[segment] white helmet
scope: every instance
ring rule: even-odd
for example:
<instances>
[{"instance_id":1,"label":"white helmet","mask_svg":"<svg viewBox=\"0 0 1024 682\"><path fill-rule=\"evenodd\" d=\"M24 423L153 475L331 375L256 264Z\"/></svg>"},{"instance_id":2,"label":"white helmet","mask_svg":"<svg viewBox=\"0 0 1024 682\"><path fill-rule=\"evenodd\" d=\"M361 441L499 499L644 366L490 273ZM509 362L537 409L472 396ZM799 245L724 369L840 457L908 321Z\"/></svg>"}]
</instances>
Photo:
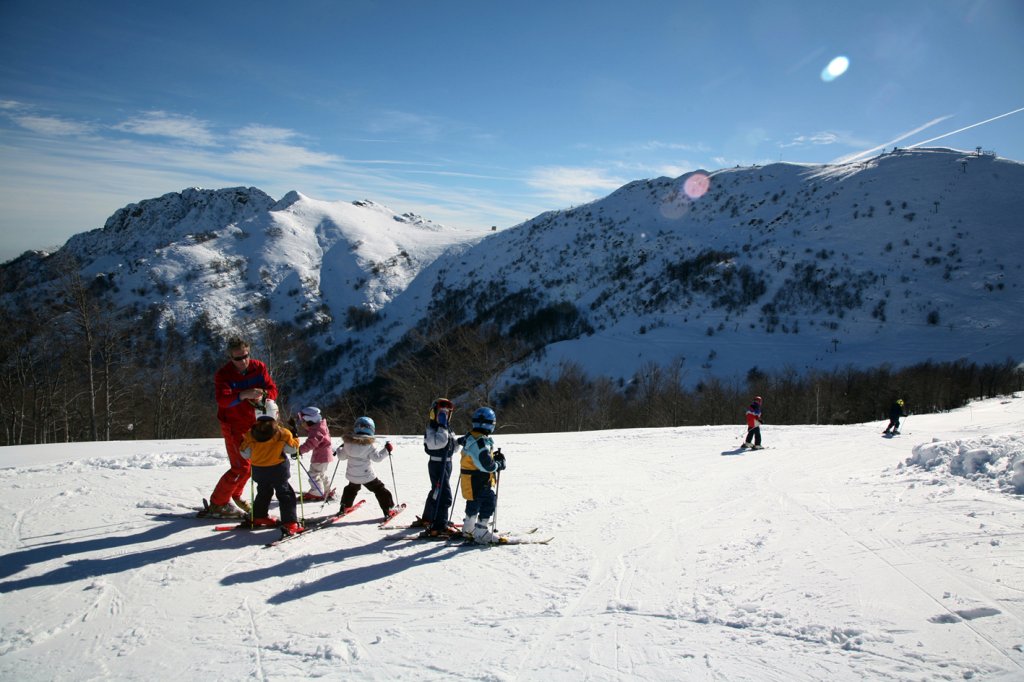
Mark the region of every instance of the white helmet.
<instances>
[{"instance_id":1,"label":"white helmet","mask_svg":"<svg viewBox=\"0 0 1024 682\"><path fill-rule=\"evenodd\" d=\"M312 406L306 407L301 410L298 415L302 421L312 423L319 423L322 419L321 411L317 407Z\"/></svg>"},{"instance_id":2,"label":"white helmet","mask_svg":"<svg viewBox=\"0 0 1024 682\"><path fill-rule=\"evenodd\" d=\"M277 420L279 414L279 410L276 402L272 399L266 399L263 403L255 405L256 420Z\"/></svg>"}]
</instances>

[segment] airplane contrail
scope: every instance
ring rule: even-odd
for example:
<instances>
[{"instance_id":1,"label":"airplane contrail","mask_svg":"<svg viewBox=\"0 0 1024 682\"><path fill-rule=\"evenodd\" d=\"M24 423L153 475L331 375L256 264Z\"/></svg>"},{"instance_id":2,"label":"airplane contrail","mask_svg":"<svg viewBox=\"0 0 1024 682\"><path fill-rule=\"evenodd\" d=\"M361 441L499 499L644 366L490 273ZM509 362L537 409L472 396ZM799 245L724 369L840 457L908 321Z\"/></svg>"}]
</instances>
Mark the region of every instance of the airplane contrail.
<instances>
[{"instance_id":1,"label":"airplane contrail","mask_svg":"<svg viewBox=\"0 0 1024 682\"><path fill-rule=\"evenodd\" d=\"M1014 114L1024 111L1024 107L1017 109L988 119L959 129L909 146L908 148L914 148L967 130Z\"/></svg>"},{"instance_id":2,"label":"airplane contrail","mask_svg":"<svg viewBox=\"0 0 1024 682\"><path fill-rule=\"evenodd\" d=\"M900 135L895 138L873 148L839 158L831 162L833 164L842 164L849 163L887 147L918 133L943 121L951 117L947 115L932 120Z\"/></svg>"}]
</instances>

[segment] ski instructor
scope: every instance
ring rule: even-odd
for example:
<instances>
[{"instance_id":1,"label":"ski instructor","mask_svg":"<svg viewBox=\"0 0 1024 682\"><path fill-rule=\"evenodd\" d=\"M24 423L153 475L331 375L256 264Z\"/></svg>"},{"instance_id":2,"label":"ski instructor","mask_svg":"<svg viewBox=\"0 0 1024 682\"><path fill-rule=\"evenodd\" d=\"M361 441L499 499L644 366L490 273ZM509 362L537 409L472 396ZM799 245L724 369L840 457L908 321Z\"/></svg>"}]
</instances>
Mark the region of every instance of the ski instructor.
<instances>
[{"instance_id":1,"label":"ski instructor","mask_svg":"<svg viewBox=\"0 0 1024 682\"><path fill-rule=\"evenodd\" d=\"M229 340L227 346L229 361L216 372L214 378L217 406L217 414L229 458L230 468L219 480L209 500L210 506L207 512L210 516L239 517L250 511L248 502L244 499L243 494L251 472L249 461L241 456L240 447L243 437L256 421L255 405L264 404L266 400L277 400L278 390L264 362L250 358L250 346L245 340L236 337ZM232 500L238 508L231 507Z\"/></svg>"}]
</instances>

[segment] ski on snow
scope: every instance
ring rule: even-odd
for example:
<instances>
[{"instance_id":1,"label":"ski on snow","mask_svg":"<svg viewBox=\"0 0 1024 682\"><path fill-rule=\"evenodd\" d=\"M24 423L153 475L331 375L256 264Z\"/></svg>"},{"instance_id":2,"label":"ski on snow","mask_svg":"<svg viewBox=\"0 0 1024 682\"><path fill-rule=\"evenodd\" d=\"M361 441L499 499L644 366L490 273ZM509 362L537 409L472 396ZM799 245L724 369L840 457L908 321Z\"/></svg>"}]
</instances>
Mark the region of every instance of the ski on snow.
<instances>
[{"instance_id":1,"label":"ski on snow","mask_svg":"<svg viewBox=\"0 0 1024 682\"><path fill-rule=\"evenodd\" d=\"M377 527L383 530L390 530L396 528L396 527L390 525L394 518L396 517L406 509L407 505L404 503L394 506L389 516Z\"/></svg>"},{"instance_id":2,"label":"ski on snow","mask_svg":"<svg viewBox=\"0 0 1024 682\"><path fill-rule=\"evenodd\" d=\"M480 543L462 534L445 537L436 537L419 534L408 539L441 542L457 547L466 546L486 547L505 545L528 544L549 544L554 536L542 539L527 537L536 533L540 529L536 527L526 531L499 533L500 541L488 543Z\"/></svg>"},{"instance_id":3,"label":"ski on snow","mask_svg":"<svg viewBox=\"0 0 1024 682\"><path fill-rule=\"evenodd\" d=\"M526 536L531 535L537 531L536 528L521 534L516 534L500 535L498 542L481 543L463 536L461 538L462 542L453 542L452 545L458 547L490 547L510 545L533 544L548 544L554 539L553 536L540 539Z\"/></svg>"},{"instance_id":4,"label":"ski on snow","mask_svg":"<svg viewBox=\"0 0 1024 682\"><path fill-rule=\"evenodd\" d=\"M264 545L265 548L273 547L285 542L301 537L322 529L329 527L333 524L345 518L362 505L366 500L360 500L351 507L347 508L344 513L307 520L307 524L312 523L305 528L302 532L291 535L283 535L279 538Z\"/></svg>"}]
</instances>

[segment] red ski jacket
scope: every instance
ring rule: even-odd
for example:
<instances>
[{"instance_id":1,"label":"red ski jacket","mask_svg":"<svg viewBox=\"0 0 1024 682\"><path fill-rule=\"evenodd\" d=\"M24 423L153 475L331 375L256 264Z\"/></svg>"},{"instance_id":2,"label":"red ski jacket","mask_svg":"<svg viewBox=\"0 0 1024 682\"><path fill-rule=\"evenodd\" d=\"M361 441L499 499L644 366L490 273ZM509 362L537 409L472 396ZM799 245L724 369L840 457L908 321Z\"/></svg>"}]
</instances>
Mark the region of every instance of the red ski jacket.
<instances>
[{"instance_id":1,"label":"red ski jacket","mask_svg":"<svg viewBox=\"0 0 1024 682\"><path fill-rule=\"evenodd\" d=\"M239 372L231 361L220 368L214 376L216 397L218 408L217 416L219 421L230 426L233 431L240 433L247 431L255 422L255 411L253 405L239 397L240 392L253 388L262 388L267 391L266 398L276 400L278 395L278 390L265 364L258 360L250 359L245 374Z\"/></svg>"}]
</instances>

